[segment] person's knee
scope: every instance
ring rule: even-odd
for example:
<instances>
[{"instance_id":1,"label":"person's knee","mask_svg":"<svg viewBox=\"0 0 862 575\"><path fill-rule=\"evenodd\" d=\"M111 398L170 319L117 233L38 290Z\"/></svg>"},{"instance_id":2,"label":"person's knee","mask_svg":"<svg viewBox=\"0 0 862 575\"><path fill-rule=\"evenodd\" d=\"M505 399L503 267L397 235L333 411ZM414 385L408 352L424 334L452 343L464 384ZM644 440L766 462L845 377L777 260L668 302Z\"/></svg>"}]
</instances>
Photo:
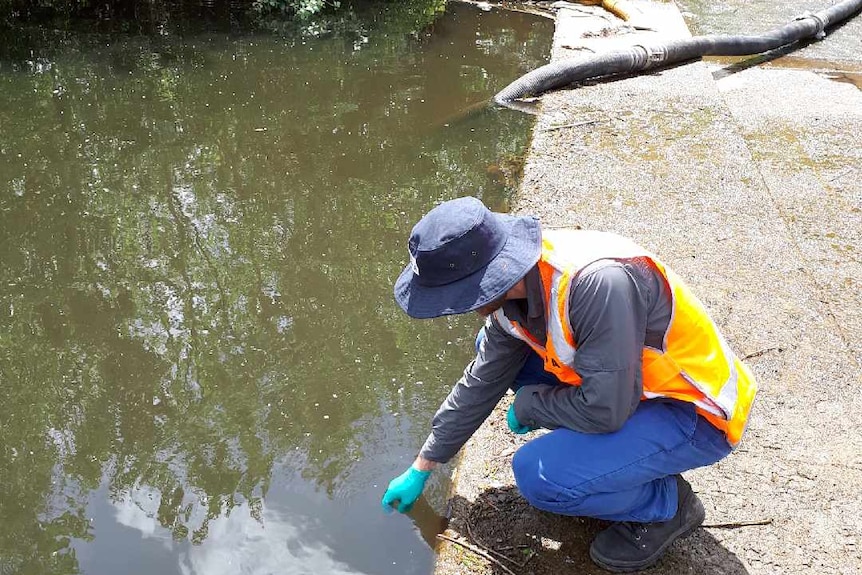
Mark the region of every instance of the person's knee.
<instances>
[{"instance_id":1,"label":"person's knee","mask_svg":"<svg viewBox=\"0 0 862 575\"><path fill-rule=\"evenodd\" d=\"M549 471L539 449L531 442L526 444L516 451L512 460L512 466L516 484L521 494L531 505L540 509L557 512L564 511L568 514L577 514L577 507L584 498L576 491L554 482L549 476Z\"/></svg>"},{"instance_id":2,"label":"person's knee","mask_svg":"<svg viewBox=\"0 0 862 575\"><path fill-rule=\"evenodd\" d=\"M538 460L529 448L529 443L518 449L513 456L512 463L513 472L517 488L525 499L531 504L536 506L540 496L540 476L538 472L539 464Z\"/></svg>"}]
</instances>

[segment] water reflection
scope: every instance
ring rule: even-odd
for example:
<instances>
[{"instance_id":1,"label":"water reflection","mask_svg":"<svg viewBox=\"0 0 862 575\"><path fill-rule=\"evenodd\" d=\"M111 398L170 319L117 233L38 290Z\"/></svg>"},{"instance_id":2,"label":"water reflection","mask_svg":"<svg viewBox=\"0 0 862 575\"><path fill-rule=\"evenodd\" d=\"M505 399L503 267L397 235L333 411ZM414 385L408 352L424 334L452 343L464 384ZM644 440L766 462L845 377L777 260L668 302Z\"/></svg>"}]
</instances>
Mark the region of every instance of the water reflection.
<instances>
[{"instance_id":1,"label":"water reflection","mask_svg":"<svg viewBox=\"0 0 862 575\"><path fill-rule=\"evenodd\" d=\"M105 572L157 572L167 574L188 575L242 573L251 575L277 573L309 575L319 573L342 575L362 573L336 558L336 553L322 534L323 527L317 518L296 513L287 508L277 509L264 502L239 504L209 523L207 537L198 544L191 544L185 539L175 537L162 523L159 517L159 509L163 496L158 490L145 486L137 486L112 499L105 493L93 494L88 512L92 514L94 538L90 545L74 544L79 556L85 564L97 559ZM191 516L188 520L193 523L204 518Z\"/></svg>"},{"instance_id":2,"label":"water reflection","mask_svg":"<svg viewBox=\"0 0 862 575\"><path fill-rule=\"evenodd\" d=\"M176 545L182 549L174 553L178 560L178 570L183 575L231 575L239 573L251 575L268 575L274 573L289 575L314 575L322 573L334 575L359 575L360 572L333 558L333 550L320 541L310 540L307 536L310 518L290 518L263 503L253 509L245 504L239 505L209 523L208 536L198 545ZM145 488L138 491L129 491L119 500L112 501L116 522L139 532L142 539L153 539L170 552L175 545L169 531L163 528L156 517L160 494Z\"/></svg>"},{"instance_id":3,"label":"water reflection","mask_svg":"<svg viewBox=\"0 0 862 575\"><path fill-rule=\"evenodd\" d=\"M510 185L485 171L523 152L530 119L503 112L480 115L441 129L440 122L545 58L551 24L525 17L488 14L460 7L417 36L387 18L332 27L326 34L199 35L180 38L125 37L18 30L0 40L0 365L4 399L0 404L0 573L214 572L211 563L226 553L252 574L277 560L314 572L423 573L431 555L408 518L385 517L379 510L380 484L405 466L427 430L427 421L472 352L473 318L412 323L392 303L391 285L401 267L409 228L435 201L471 193L500 206Z\"/></svg>"}]
</instances>

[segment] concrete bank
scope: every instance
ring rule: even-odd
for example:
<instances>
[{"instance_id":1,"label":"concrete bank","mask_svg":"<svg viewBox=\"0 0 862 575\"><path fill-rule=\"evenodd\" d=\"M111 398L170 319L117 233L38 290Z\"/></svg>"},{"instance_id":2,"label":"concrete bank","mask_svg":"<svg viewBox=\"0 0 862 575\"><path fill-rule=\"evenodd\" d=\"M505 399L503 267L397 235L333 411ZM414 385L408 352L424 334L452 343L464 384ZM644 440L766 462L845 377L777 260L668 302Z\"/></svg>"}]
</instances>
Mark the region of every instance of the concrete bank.
<instances>
[{"instance_id":1,"label":"concrete bank","mask_svg":"<svg viewBox=\"0 0 862 575\"><path fill-rule=\"evenodd\" d=\"M707 526L674 547L650 573L764 574L831 573L846 575L862 573L862 279L862 109L859 17L819 43L768 64L701 62L615 82L599 83L544 96L515 211L538 215L546 225L610 230L632 237L656 253L691 283L737 352L748 359L762 388L747 435L739 449L720 464L687 475L707 507ZM504 402L462 451L451 500L452 517L447 534L494 558L486 559L462 546L442 541L437 575L506 573L544 575L605 573L590 563L587 546L603 522L551 515L531 508L516 492L510 466L512 454L525 439L507 432ZM588 8L559 10L553 52L555 60L644 40L643 34L665 38L689 34L686 22L674 3L637 2L643 20L659 32L615 33L610 29L621 22ZM787 2L771 22L763 1L686 6L694 26L704 26L703 14L733 14L708 21L705 32L755 32L785 23L790 15L822 8L822 3ZM731 29L721 29L722 22L744 23Z\"/></svg>"}]
</instances>

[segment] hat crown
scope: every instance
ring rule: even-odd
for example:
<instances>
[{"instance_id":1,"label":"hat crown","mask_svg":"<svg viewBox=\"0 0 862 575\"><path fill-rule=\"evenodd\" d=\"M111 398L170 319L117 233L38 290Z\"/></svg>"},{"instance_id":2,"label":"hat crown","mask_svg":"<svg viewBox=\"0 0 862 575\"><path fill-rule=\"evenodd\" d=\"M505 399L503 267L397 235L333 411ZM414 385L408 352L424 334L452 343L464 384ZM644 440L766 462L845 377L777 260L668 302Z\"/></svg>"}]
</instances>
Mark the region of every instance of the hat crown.
<instances>
[{"instance_id":1,"label":"hat crown","mask_svg":"<svg viewBox=\"0 0 862 575\"><path fill-rule=\"evenodd\" d=\"M508 239L509 231L490 210L477 198L465 197L442 203L427 213L413 228L408 245L415 282L427 286L442 286L466 277L487 265L500 253Z\"/></svg>"}]
</instances>

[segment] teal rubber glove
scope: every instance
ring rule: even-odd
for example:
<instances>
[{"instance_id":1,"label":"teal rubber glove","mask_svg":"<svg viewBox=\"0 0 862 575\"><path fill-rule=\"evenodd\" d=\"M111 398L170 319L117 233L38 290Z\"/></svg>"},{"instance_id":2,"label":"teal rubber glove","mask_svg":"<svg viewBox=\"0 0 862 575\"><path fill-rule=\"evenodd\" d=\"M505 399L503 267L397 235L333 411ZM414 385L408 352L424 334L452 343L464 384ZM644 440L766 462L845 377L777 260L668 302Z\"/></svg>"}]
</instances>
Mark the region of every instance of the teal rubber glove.
<instances>
[{"instance_id":1,"label":"teal rubber glove","mask_svg":"<svg viewBox=\"0 0 862 575\"><path fill-rule=\"evenodd\" d=\"M518 434L524 434L534 430L535 428L525 425L520 424L516 416L514 408L514 401L507 413L507 423L509 428L513 433Z\"/></svg>"},{"instance_id":2,"label":"teal rubber glove","mask_svg":"<svg viewBox=\"0 0 862 575\"><path fill-rule=\"evenodd\" d=\"M421 471L411 466L408 470L391 481L382 499L382 504L385 510L389 510L394 502L398 500L397 510L401 513L409 512L415 502L423 492L426 482L431 473L430 471Z\"/></svg>"}]
</instances>

